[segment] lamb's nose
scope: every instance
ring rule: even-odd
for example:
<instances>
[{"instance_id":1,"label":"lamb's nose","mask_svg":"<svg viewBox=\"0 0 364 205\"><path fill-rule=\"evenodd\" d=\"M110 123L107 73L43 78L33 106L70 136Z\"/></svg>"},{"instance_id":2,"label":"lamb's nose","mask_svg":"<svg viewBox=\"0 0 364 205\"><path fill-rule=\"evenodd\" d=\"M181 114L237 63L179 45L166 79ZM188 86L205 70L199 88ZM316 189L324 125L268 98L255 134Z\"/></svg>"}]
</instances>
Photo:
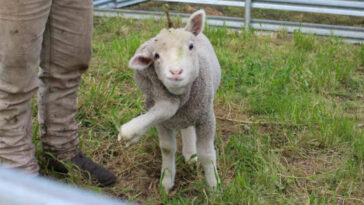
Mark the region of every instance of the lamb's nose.
<instances>
[{"instance_id":1,"label":"lamb's nose","mask_svg":"<svg viewBox=\"0 0 364 205\"><path fill-rule=\"evenodd\" d=\"M179 70L170 70L170 73L175 76L181 75L183 71L182 69L177 69Z\"/></svg>"}]
</instances>

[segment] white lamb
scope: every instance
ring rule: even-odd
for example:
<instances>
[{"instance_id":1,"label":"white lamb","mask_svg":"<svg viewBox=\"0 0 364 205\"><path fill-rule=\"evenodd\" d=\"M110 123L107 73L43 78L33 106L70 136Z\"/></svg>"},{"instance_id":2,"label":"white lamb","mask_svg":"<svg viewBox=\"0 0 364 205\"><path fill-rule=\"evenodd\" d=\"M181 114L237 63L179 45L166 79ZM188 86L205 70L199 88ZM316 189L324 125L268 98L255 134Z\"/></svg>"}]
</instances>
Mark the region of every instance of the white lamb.
<instances>
[{"instance_id":1,"label":"white lamb","mask_svg":"<svg viewBox=\"0 0 364 205\"><path fill-rule=\"evenodd\" d=\"M181 129L183 148L183 156L187 162L197 161L195 157L197 149L197 156L204 169L207 184L211 187L216 187L219 182L216 166L216 153L214 147L214 141L216 124L213 103L213 99L220 82L221 72L219 63L213 48L207 37L202 33L205 21L205 13L202 9L192 14L185 28L171 29L164 29L155 37L144 43L130 60L129 66L135 70L135 79L138 86L146 96L146 105L148 112L135 118L121 126L118 140L124 139L130 143L135 142L153 126L157 127L162 155L162 185L167 192L173 187L175 175L176 132Z\"/></svg>"}]
</instances>

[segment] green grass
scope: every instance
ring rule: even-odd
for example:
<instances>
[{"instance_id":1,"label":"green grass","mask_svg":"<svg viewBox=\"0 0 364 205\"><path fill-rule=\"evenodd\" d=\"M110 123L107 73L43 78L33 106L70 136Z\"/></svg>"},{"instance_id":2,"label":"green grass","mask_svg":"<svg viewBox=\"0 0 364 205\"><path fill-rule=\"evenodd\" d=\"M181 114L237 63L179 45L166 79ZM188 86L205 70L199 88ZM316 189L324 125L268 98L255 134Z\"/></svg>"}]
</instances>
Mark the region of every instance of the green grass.
<instances>
[{"instance_id":1,"label":"green grass","mask_svg":"<svg viewBox=\"0 0 364 205\"><path fill-rule=\"evenodd\" d=\"M364 47L345 43L333 37L323 39L297 32L291 38L281 33L275 37L259 36L252 31L239 33L224 28L205 27L205 33L213 44L222 68L222 82L215 100L215 105L218 121L216 145L218 156L218 168L223 184L215 193L208 190L204 182L201 168L186 166L179 150L177 157L177 168L176 185L169 196L161 192L159 183L161 160L156 131L152 130L135 145L126 148L117 142L118 127L144 111L143 96L134 83L132 70L127 67L128 61L141 43L157 34L167 23L150 20L132 20L117 18L96 18L93 45L93 59L89 71L84 75L79 94L79 114L81 147L86 154L118 175L118 182L114 187L104 188L97 188L92 180L84 180L76 170L65 176L61 176L45 168L41 153L39 153L43 173L80 186L116 197L146 204L275 204L364 204L364 134L363 129Z\"/></svg>"}]
</instances>

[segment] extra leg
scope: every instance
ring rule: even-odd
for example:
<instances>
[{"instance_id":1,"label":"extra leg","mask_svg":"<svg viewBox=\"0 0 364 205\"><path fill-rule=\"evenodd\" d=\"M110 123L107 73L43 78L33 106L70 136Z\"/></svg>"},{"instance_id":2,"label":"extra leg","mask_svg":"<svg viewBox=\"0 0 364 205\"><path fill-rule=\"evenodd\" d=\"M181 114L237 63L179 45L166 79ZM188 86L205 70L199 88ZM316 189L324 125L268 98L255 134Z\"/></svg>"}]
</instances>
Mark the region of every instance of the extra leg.
<instances>
[{"instance_id":1,"label":"extra leg","mask_svg":"<svg viewBox=\"0 0 364 205\"><path fill-rule=\"evenodd\" d=\"M161 180L163 186L167 193L172 188L174 184L175 175L176 171L175 163L176 143L176 135L174 130L168 129L161 126L157 126L159 136L160 150L161 148L162 158Z\"/></svg>"},{"instance_id":2,"label":"extra leg","mask_svg":"<svg viewBox=\"0 0 364 205\"><path fill-rule=\"evenodd\" d=\"M182 140L182 153L184 157L186 162L190 163L198 161L197 160L197 158L196 153L197 155L196 148L196 131L194 126L190 126L190 127L181 130Z\"/></svg>"}]
</instances>

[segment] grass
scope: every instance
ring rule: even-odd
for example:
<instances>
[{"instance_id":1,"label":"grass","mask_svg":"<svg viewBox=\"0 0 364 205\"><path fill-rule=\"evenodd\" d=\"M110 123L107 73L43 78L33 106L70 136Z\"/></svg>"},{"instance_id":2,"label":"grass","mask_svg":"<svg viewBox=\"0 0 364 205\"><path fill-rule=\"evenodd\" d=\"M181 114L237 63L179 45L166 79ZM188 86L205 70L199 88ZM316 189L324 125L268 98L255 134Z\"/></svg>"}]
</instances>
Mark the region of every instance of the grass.
<instances>
[{"instance_id":1,"label":"grass","mask_svg":"<svg viewBox=\"0 0 364 205\"><path fill-rule=\"evenodd\" d=\"M343 43L339 39L332 37L323 39L297 32L291 37L282 32L273 37L255 35L254 31L237 33L226 28L205 27L205 33L213 44L222 68L222 82L215 100L215 107L218 123L216 145L218 156L218 168L222 182L220 189L213 193L208 190L203 180L203 175L200 167L191 167L184 163L181 152L177 152L177 166L176 185L169 196L162 192L159 185L161 159L156 132L154 128L136 144L127 148L117 142L118 127L144 111L142 95L134 83L132 70L127 68L128 61L141 43L157 34L167 23L153 20L133 20L118 18L95 18L95 24L93 46L93 57L90 69L83 77L83 81L79 93L79 112L77 118L80 123L79 132L82 150L89 156L119 176L115 187L98 188L92 180L84 180L76 169L71 169L69 175L61 175L46 169L38 140L36 143L43 174L92 190L105 193L114 197L147 204L350 204L364 204L364 134L363 130L364 116L363 108L364 72L364 46ZM177 25L182 26L179 20Z\"/></svg>"}]
</instances>

